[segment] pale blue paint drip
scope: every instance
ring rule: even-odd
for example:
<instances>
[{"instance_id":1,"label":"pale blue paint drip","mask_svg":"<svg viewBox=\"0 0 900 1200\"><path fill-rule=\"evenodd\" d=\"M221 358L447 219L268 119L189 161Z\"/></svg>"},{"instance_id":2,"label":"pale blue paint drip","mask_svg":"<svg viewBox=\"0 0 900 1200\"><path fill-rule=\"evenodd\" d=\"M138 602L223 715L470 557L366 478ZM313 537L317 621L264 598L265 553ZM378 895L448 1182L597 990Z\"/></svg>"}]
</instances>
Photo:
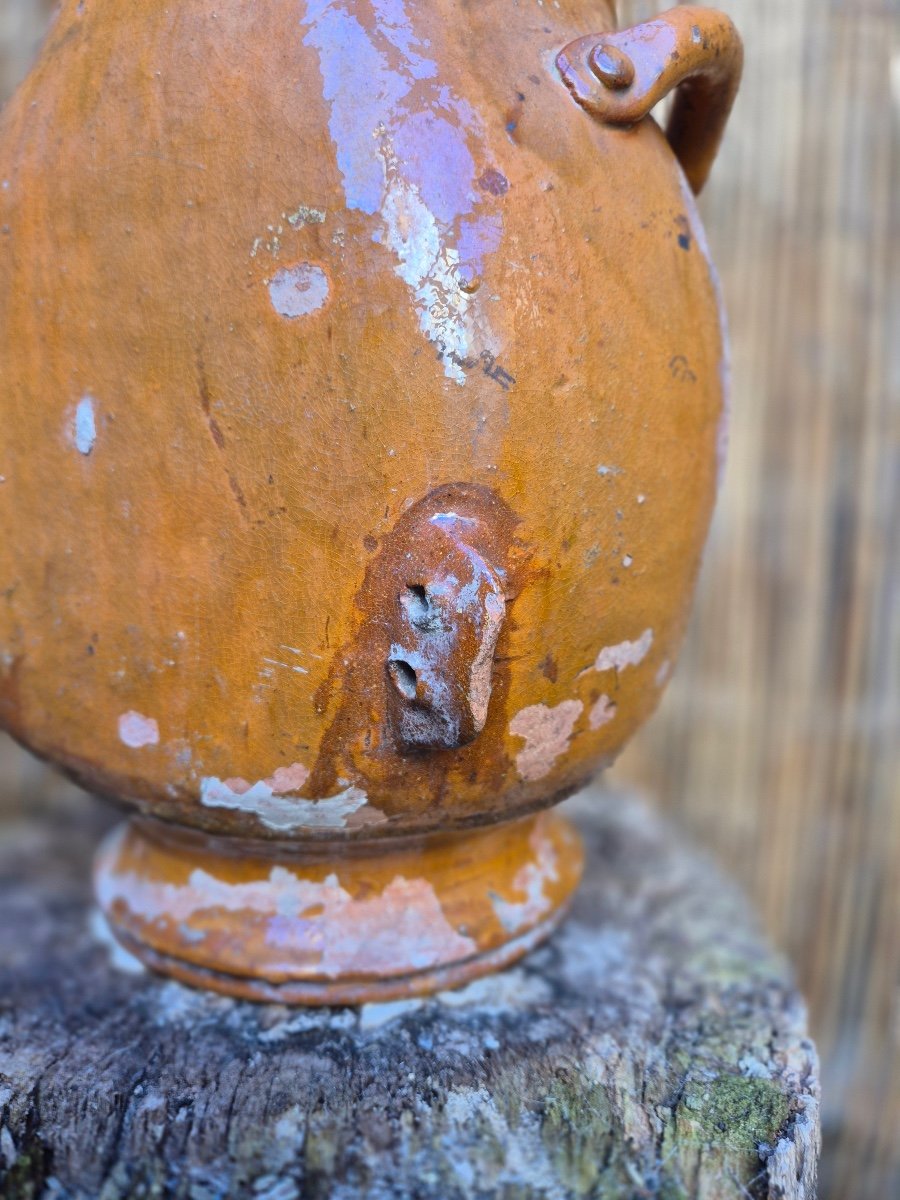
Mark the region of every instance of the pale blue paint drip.
<instances>
[{"instance_id":1,"label":"pale blue paint drip","mask_svg":"<svg viewBox=\"0 0 900 1200\"><path fill-rule=\"evenodd\" d=\"M379 26L381 34L403 55L406 65L416 79L434 78L437 74L437 66L433 61L418 54L414 46L428 46L427 41L420 40L412 29L404 7L404 0L372 0L373 8L380 18Z\"/></svg>"},{"instance_id":2,"label":"pale blue paint drip","mask_svg":"<svg viewBox=\"0 0 900 1200\"><path fill-rule=\"evenodd\" d=\"M356 17L331 0L309 0L306 21L311 26L303 41L318 51L324 84L323 93L331 108L329 128L337 153L348 208L374 215L380 207L385 186L383 165L375 138L377 125L390 121L399 103L410 90L415 77L394 71L375 46Z\"/></svg>"},{"instance_id":3,"label":"pale blue paint drip","mask_svg":"<svg viewBox=\"0 0 900 1200\"><path fill-rule=\"evenodd\" d=\"M472 182L476 168L471 154L457 127L432 111L405 114L395 133L393 144L404 180L416 187L425 204L437 220L450 226L460 214L470 211L473 203Z\"/></svg>"},{"instance_id":4,"label":"pale blue paint drip","mask_svg":"<svg viewBox=\"0 0 900 1200\"><path fill-rule=\"evenodd\" d=\"M423 52L427 44L415 34L404 0L369 0L377 22L371 34L361 23L348 0L306 0L304 44L318 51L324 96L330 105L329 127L348 209L383 218L370 234L373 241L393 251L396 272L410 288L423 334L440 347L447 375L462 384L466 379L460 361L483 349L496 350L483 316L478 345L474 345L472 301L459 287L459 280L481 275L485 256L499 247L503 229L499 213L475 215L483 199L475 185L476 165L467 136L478 129L477 117L469 105L438 81L438 65Z\"/></svg>"},{"instance_id":5,"label":"pale blue paint drip","mask_svg":"<svg viewBox=\"0 0 900 1200\"><path fill-rule=\"evenodd\" d=\"M485 256L498 249L502 239L502 220L499 214L492 213L482 216L469 216L460 221L460 229L457 241L461 265L468 266L476 275L482 271Z\"/></svg>"},{"instance_id":6,"label":"pale blue paint drip","mask_svg":"<svg viewBox=\"0 0 900 1200\"><path fill-rule=\"evenodd\" d=\"M85 396L79 402L76 408L74 431L75 446L80 453L86 456L92 452L96 439L96 426L93 397Z\"/></svg>"}]
</instances>

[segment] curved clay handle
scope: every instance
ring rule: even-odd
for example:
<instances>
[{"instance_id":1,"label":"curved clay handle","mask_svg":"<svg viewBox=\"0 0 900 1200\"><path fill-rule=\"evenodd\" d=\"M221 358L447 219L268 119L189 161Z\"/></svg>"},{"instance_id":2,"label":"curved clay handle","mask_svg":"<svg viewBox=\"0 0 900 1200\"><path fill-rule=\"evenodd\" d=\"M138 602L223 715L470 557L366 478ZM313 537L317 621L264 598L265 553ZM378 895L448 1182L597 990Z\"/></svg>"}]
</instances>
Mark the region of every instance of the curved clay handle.
<instances>
[{"instance_id":1,"label":"curved clay handle","mask_svg":"<svg viewBox=\"0 0 900 1200\"><path fill-rule=\"evenodd\" d=\"M743 62L743 46L731 19L716 10L688 6L676 8L647 23L620 32L580 38L566 46L557 57L557 66L566 85L580 106L603 121L615 125L636 124L673 89L678 87L666 134L694 192L699 194L710 172L740 81Z\"/></svg>"}]
</instances>

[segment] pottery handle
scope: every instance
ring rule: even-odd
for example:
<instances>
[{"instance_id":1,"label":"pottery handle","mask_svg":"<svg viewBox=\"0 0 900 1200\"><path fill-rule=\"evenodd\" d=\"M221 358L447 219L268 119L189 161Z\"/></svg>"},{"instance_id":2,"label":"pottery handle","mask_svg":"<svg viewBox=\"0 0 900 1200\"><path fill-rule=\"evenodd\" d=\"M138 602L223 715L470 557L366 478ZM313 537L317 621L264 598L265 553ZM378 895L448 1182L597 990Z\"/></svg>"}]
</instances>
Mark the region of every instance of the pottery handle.
<instances>
[{"instance_id":1,"label":"pottery handle","mask_svg":"<svg viewBox=\"0 0 900 1200\"><path fill-rule=\"evenodd\" d=\"M619 32L580 38L566 46L557 57L557 66L568 89L581 107L608 124L628 126L641 121L661 99L677 88L666 134L694 192L699 193L707 179L739 86L743 63L742 41L729 17L714 10L684 5L648 22Z\"/></svg>"}]
</instances>

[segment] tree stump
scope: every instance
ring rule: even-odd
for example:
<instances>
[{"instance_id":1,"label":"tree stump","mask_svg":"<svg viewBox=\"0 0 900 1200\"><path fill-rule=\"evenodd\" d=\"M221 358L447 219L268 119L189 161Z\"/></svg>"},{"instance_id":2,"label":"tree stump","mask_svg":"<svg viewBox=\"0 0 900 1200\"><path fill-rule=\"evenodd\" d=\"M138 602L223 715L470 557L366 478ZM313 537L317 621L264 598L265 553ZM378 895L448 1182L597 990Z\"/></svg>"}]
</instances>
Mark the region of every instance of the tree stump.
<instances>
[{"instance_id":1,"label":"tree stump","mask_svg":"<svg viewBox=\"0 0 900 1200\"><path fill-rule=\"evenodd\" d=\"M156 978L111 944L89 894L91 850L115 815L96 802L52 823L0 827L3 924L0 928L0 1194L5 1200L170 1197L200 1200L250 1196L251 1200L550 1198L814 1198L819 1135L815 1049L806 1036L804 1010L784 966L760 937L739 893L644 806L627 795L594 790L568 805L587 841L587 873L570 917L554 939L512 969L430 1000L313 1010L238 1002Z\"/></svg>"}]
</instances>

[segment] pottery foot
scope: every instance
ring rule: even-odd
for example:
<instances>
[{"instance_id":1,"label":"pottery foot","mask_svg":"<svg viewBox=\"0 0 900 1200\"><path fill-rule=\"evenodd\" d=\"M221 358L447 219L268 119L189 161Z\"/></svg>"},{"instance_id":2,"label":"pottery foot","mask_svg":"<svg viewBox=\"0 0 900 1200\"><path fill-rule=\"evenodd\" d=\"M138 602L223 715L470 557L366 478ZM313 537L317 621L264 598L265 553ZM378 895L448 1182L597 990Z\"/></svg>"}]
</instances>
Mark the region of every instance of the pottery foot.
<instances>
[{"instance_id":1,"label":"pottery foot","mask_svg":"<svg viewBox=\"0 0 900 1200\"><path fill-rule=\"evenodd\" d=\"M301 850L283 845L211 837L142 818L131 819L106 839L96 859L95 884L99 902L118 940L149 967L193 985L252 1000L311 1005L340 1005L405 998L457 986L509 964L549 935L563 916L582 873L582 842L568 820L553 811L498 827L394 842L382 841L353 846L320 843Z\"/></svg>"}]
</instances>

